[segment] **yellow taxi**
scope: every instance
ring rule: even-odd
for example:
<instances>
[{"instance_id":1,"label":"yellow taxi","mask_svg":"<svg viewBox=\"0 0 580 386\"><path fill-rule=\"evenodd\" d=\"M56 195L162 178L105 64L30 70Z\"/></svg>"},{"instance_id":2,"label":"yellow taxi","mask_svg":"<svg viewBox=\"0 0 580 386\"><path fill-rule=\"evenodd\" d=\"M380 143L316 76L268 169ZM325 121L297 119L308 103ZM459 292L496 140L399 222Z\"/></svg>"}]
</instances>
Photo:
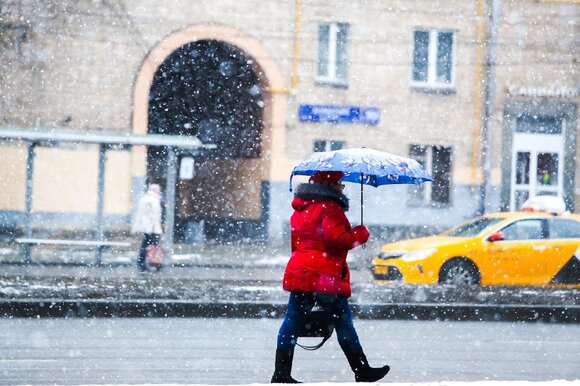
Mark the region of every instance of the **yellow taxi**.
<instances>
[{"instance_id":1,"label":"yellow taxi","mask_svg":"<svg viewBox=\"0 0 580 386\"><path fill-rule=\"evenodd\" d=\"M375 281L395 281L414 284L536 285L542 286L551 285L580 287L580 216L572 214L557 215L540 212L504 212L491 214L475 218L435 236L401 241L384 245L377 257L372 260L372 271Z\"/></svg>"}]
</instances>

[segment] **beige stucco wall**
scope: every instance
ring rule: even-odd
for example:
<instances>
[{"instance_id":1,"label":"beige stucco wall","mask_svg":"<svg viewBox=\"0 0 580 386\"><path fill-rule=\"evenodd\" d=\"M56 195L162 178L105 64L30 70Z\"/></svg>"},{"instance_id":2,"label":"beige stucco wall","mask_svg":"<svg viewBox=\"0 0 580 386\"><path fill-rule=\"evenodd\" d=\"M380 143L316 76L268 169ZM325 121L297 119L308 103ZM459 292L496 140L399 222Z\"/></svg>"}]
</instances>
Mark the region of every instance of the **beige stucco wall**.
<instances>
[{"instance_id":1,"label":"beige stucco wall","mask_svg":"<svg viewBox=\"0 0 580 386\"><path fill-rule=\"evenodd\" d=\"M26 165L27 149L25 145L12 142L0 144L0 178L0 182L2 187L0 197L0 210L13 210L22 211L25 207L25 197Z\"/></svg>"},{"instance_id":2,"label":"beige stucco wall","mask_svg":"<svg viewBox=\"0 0 580 386\"><path fill-rule=\"evenodd\" d=\"M80 148L71 149L55 148L40 148L36 149L34 172L38 177L34 179L33 192L34 192L33 211L44 212L59 212L96 213L97 197L98 155L98 148ZM105 167L105 186L104 209L107 214L124 214L129 213L131 206L131 180L129 172L130 153L126 151L108 151Z\"/></svg>"},{"instance_id":3,"label":"beige stucco wall","mask_svg":"<svg viewBox=\"0 0 580 386\"><path fill-rule=\"evenodd\" d=\"M130 167L132 158L130 151L107 151L107 156L105 174L105 182L104 209L105 213L123 215L131 212L132 205L132 188L131 184L132 180L131 167Z\"/></svg>"},{"instance_id":4,"label":"beige stucco wall","mask_svg":"<svg viewBox=\"0 0 580 386\"><path fill-rule=\"evenodd\" d=\"M345 140L349 146L365 146L407 155L411 143L452 146L454 152L453 183L468 185L481 182L480 151L479 132L482 126L483 101L482 68L485 47L478 44L478 28L487 29L486 0L463 1L441 0L425 2L396 1L363 3L344 0L291 2L269 1L190 1L186 0L97 2L41 2L26 0L12 1L6 18L27 32L23 38L7 34L1 38L0 126L85 130L109 130L142 133L146 125L146 96L153 73L162 59L181 43L202 38L214 38L239 46L257 61L264 74L264 84L269 90L265 136L267 167L262 169L264 179L285 182L293 165L312 151L313 141L317 139ZM501 2L494 119L495 135L492 181L498 184L501 178L501 150L502 106L507 96L506 85L545 87L559 86L578 87L578 27L576 21L580 5L562 2L510 0ZM454 29L457 33L455 64L455 93L442 95L419 92L411 89L412 33L415 27ZM321 86L315 80L318 23L327 21L349 22L349 71L348 88ZM379 126L335 125L298 122L296 115L299 104L330 104L380 107L381 119ZM145 151L136 147L129 155L118 155L119 174L108 176L119 195L107 190L106 210L117 213L129 211L130 182L124 176L143 176L145 172ZM23 170L4 166L0 170L0 178L14 177L18 182L0 198L0 206L23 208ZM71 199L66 209L93 210L92 205L80 199ZM300 34L298 50L294 48L297 4L303 4L299 20ZM13 153L1 147L0 159L24 160L22 152ZM65 209L65 204L44 202L40 197L35 208ZM576 178L577 203L580 199L580 178ZM92 177L84 174L87 186L94 185ZM297 88L291 88L293 74L298 77ZM48 180L38 182L39 188L51 186ZM576 97L565 101L577 104L580 100ZM293 65L298 58L296 75Z\"/></svg>"},{"instance_id":5,"label":"beige stucco wall","mask_svg":"<svg viewBox=\"0 0 580 386\"><path fill-rule=\"evenodd\" d=\"M40 148L36 150L35 167L35 174L46 178L35 178L33 186L34 195L33 206L33 211L44 211L92 213L96 211L96 195L87 195L86 192L97 192L97 175L98 151L88 149L70 150L58 148Z\"/></svg>"},{"instance_id":6,"label":"beige stucco wall","mask_svg":"<svg viewBox=\"0 0 580 386\"><path fill-rule=\"evenodd\" d=\"M291 100L288 142L296 145L286 148L290 157L302 158L312 151L312 144L315 139L333 139L346 141L348 146L363 146L400 154L408 154L410 143L452 146L454 150L456 168L470 167L471 150L473 146L473 108L473 80L475 72L473 42L475 38L475 2L455 2L453 14L457 17L450 18L449 12L438 12L442 5L437 2L414 4L410 2L395 2L387 6L382 2L367 3L363 10L354 2L343 1L336 8L346 10L340 13L324 12L318 7L307 4L304 8L304 43L302 47L301 82L296 98ZM414 91L411 87L411 78L413 39L413 29L419 27L452 29L457 31L455 70L456 93L448 95L437 95ZM318 24L327 21L349 22L349 71L348 88L317 87L315 76ZM333 104L380 107L381 119L379 126L334 125L296 122L296 112L299 104L320 104L329 101ZM468 183L470 174L454 173L455 183Z\"/></svg>"},{"instance_id":7,"label":"beige stucco wall","mask_svg":"<svg viewBox=\"0 0 580 386\"><path fill-rule=\"evenodd\" d=\"M96 213L97 188L98 150L94 148L77 148L76 146L68 149L41 147L35 148L34 169L33 200L32 211L91 213ZM3 187L0 197L0 210L14 210L23 211L25 207L25 196L27 149L21 141L0 145L0 177ZM131 203L130 153L126 151L108 151L105 167L105 184L104 213L124 215L130 211Z\"/></svg>"},{"instance_id":8,"label":"beige stucco wall","mask_svg":"<svg viewBox=\"0 0 580 386\"><path fill-rule=\"evenodd\" d=\"M580 70L578 59L580 52L580 26L577 21L580 10L579 2L567 2L511 0L502 2L498 33L501 38L498 48L498 61L496 81L497 89L495 102L496 110L494 125L497 129L494 146L496 150L494 162L497 165L501 163L501 131L503 127L503 116L502 105L507 98L514 97L524 101L545 100L558 103L573 103L580 106ZM570 98L564 97L554 97L512 96L509 91L510 87L520 88L557 89L564 88L576 90L576 95ZM576 213L580 205L580 141L577 137L580 133L580 120L576 122L576 166L575 191ZM574 150L566 148L567 152Z\"/></svg>"}]
</instances>

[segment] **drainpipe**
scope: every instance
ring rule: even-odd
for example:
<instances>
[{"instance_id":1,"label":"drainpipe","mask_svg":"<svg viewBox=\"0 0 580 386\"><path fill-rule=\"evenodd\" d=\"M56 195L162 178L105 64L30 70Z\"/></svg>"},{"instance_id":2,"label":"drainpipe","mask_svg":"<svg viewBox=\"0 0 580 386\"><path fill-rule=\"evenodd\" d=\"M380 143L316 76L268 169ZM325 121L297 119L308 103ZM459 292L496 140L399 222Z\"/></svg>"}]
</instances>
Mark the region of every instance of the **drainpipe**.
<instances>
[{"instance_id":1,"label":"drainpipe","mask_svg":"<svg viewBox=\"0 0 580 386\"><path fill-rule=\"evenodd\" d=\"M291 83L291 92L295 92L298 86L299 80L298 74L299 58L300 49L301 29L302 4L302 0L296 0L295 7L295 31L294 35L293 56L293 67Z\"/></svg>"},{"instance_id":2,"label":"drainpipe","mask_svg":"<svg viewBox=\"0 0 580 386\"><path fill-rule=\"evenodd\" d=\"M299 82L299 77L298 73L301 35L301 24L303 4L303 0L295 0L294 30L293 53L293 63L290 84L290 88L283 88L271 89L267 90L271 93L284 94L292 94L297 90Z\"/></svg>"},{"instance_id":3,"label":"drainpipe","mask_svg":"<svg viewBox=\"0 0 580 386\"><path fill-rule=\"evenodd\" d=\"M477 11L476 15L477 19L476 30L476 50L474 92L473 119L472 147L471 162L471 194L481 191L477 188L480 183L478 179L480 164L480 139L483 132L482 123L482 114L481 110L482 104L482 96L483 60L483 45L485 40L484 19L484 0L477 0Z\"/></svg>"},{"instance_id":4,"label":"drainpipe","mask_svg":"<svg viewBox=\"0 0 580 386\"><path fill-rule=\"evenodd\" d=\"M490 32L488 44L488 50L486 66L485 108L484 122L485 132L484 140L482 144L483 170L483 184L479 212L482 214L486 213L490 206L489 198L492 190L491 177L493 154L494 126L493 125L494 107L495 87L495 77L496 55L498 27L497 19L499 15L499 0L491 0L490 25Z\"/></svg>"}]
</instances>

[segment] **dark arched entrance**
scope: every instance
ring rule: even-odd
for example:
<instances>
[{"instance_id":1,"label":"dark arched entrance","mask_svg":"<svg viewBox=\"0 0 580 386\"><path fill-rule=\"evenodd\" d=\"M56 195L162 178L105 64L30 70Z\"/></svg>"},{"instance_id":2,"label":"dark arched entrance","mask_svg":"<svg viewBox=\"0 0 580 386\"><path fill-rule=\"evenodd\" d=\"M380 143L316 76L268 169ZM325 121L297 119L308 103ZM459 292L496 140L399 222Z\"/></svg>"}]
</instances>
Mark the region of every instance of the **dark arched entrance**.
<instances>
[{"instance_id":1,"label":"dark arched entrance","mask_svg":"<svg viewBox=\"0 0 580 386\"><path fill-rule=\"evenodd\" d=\"M184 45L167 57L155 74L149 96L148 133L179 135L195 135L205 143L215 143L218 149L194 156L195 173L193 179L180 179L177 184L176 213L176 240L187 240L193 224L204 223L205 237L219 241L263 237L265 233L267 203L263 199L267 185L263 182L262 139L264 96L260 72L250 57L234 46L215 40L201 40ZM148 179L165 185L165 166L166 156L162 149L150 148L148 152Z\"/></svg>"}]
</instances>

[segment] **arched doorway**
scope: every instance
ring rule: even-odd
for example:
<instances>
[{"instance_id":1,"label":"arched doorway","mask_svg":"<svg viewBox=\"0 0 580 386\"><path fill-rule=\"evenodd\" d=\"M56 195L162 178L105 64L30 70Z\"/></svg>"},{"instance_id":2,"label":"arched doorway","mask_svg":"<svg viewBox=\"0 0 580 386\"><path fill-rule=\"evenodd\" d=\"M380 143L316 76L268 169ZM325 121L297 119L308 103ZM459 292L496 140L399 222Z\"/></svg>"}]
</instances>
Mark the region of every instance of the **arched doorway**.
<instances>
[{"instance_id":1,"label":"arched doorway","mask_svg":"<svg viewBox=\"0 0 580 386\"><path fill-rule=\"evenodd\" d=\"M183 45L167 57L155 73L149 95L148 132L152 134L186 135L197 136L202 142L217 144L217 149L193 156L182 154L194 164L193 173L179 179L177 185L175 235L177 241L190 239L192 233L198 233L202 223L206 237L218 241L234 239L263 237L266 230L267 206L262 201L262 197L267 195L262 179L264 166L262 140L264 97L260 71L249 56L234 46L217 40L200 40ZM147 156L148 179L164 184L166 155L162 149L149 148Z\"/></svg>"},{"instance_id":2,"label":"arched doorway","mask_svg":"<svg viewBox=\"0 0 580 386\"><path fill-rule=\"evenodd\" d=\"M205 142L209 139L223 143L218 151L195 156L195 175L192 181L179 181L176 187L179 193L176 206L178 237L183 237L189 222L204 220L206 236L211 239L222 240L249 238L253 239L267 236L270 195L270 182L272 178L280 179L280 163L283 159L287 95L285 83L276 63L258 40L242 31L223 25L199 24L171 34L154 47L144 60L137 74L134 93L133 130L134 134L144 134L148 132L199 135ZM165 179L161 166L165 156L162 151L151 149L146 153L136 147L133 151L134 167L134 182L137 189L144 179L156 179L163 184ZM211 115L204 110L204 95L194 98L187 97L190 92L202 94L210 88L213 95L210 99ZM199 64L214 72L212 76L203 78L203 72L193 71L189 66L198 62L186 58L198 57ZM162 113L164 103L172 108L176 115ZM186 98L175 98L166 90L175 88L177 96L186 94ZM236 83L233 73L241 73L243 81ZM193 87L192 82L197 80L204 87ZM162 80L171 74L173 81ZM191 80L181 83L182 77ZM140 166L147 164L147 172ZM217 77L219 81L209 82Z\"/></svg>"}]
</instances>

